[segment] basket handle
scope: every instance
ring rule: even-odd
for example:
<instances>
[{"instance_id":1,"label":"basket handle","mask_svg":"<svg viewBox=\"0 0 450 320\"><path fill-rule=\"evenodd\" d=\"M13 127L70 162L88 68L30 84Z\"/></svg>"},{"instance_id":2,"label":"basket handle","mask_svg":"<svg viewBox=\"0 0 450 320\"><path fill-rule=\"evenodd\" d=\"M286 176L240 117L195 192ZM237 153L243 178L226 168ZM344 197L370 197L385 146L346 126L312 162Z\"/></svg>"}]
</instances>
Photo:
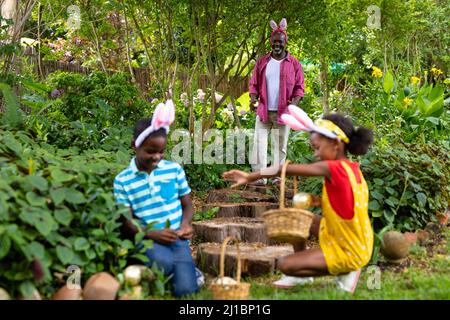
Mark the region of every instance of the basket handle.
<instances>
[{"instance_id":1,"label":"basket handle","mask_svg":"<svg viewBox=\"0 0 450 320\"><path fill-rule=\"evenodd\" d=\"M236 239L232 237L228 237L222 242L220 261L220 278L224 278L224 273L225 253L226 247L228 243L228 242L233 241L235 242L237 250L237 269L236 280L238 284L240 283L241 273L241 265L240 254L239 241Z\"/></svg>"},{"instance_id":2,"label":"basket handle","mask_svg":"<svg viewBox=\"0 0 450 320\"><path fill-rule=\"evenodd\" d=\"M286 160L282 167L281 177L280 190L280 209L284 209L285 207L285 189L286 173L287 165L291 162L288 160ZM298 181L296 176L294 176L293 179L293 188L294 194L298 189Z\"/></svg>"}]
</instances>

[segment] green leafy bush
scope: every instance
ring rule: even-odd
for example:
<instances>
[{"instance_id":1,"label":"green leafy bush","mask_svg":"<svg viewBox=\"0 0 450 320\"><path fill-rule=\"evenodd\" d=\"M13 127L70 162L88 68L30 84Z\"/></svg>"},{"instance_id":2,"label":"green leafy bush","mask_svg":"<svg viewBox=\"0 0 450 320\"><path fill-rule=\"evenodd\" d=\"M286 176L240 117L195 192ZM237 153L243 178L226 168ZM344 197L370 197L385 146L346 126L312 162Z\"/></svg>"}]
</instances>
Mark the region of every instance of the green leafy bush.
<instances>
[{"instance_id":1,"label":"green leafy bush","mask_svg":"<svg viewBox=\"0 0 450 320\"><path fill-rule=\"evenodd\" d=\"M413 230L423 227L427 222L435 220L436 213L445 211L449 204L450 186L449 182L450 172L450 151L447 147L430 143L426 144L412 144L400 142L394 143L377 144L361 161L361 167L369 186L369 212L373 219L373 223L376 229L380 229L384 226L391 225L400 230Z\"/></svg>"},{"instance_id":2,"label":"green leafy bush","mask_svg":"<svg viewBox=\"0 0 450 320\"><path fill-rule=\"evenodd\" d=\"M122 152L110 152L95 150L81 152L76 148L62 150L47 144L37 142L24 132L13 133L0 128L0 287L4 287L13 295L28 296L36 286L46 298L62 284L57 284L56 273L65 273L69 265L78 265L82 271L82 283L94 273L105 270L116 274L124 268L129 258L145 260L142 251L152 243L144 240L144 248L138 250L135 243L142 242L143 232L137 235L134 243L121 238L119 216L130 214L128 209L116 206L112 192L112 178L129 163L129 154ZM39 282L36 278L36 268L42 269L43 277ZM36 260L40 266L36 266Z\"/></svg>"},{"instance_id":3,"label":"green leafy bush","mask_svg":"<svg viewBox=\"0 0 450 320\"><path fill-rule=\"evenodd\" d=\"M88 75L65 72L56 72L49 75L45 83L36 83L29 81L20 81L26 92L20 96L21 103L31 108L31 114L26 118L27 125L41 139L57 147L66 148L70 146L76 146L82 148L96 148L100 147L106 150L117 150L122 146L129 146L131 128L136 121L151 114L151 107L149 103L141 98L137 88L130 82L125 74L117 73L109 76L101 72L94 72Z\"/></svg>"}]
</instances>

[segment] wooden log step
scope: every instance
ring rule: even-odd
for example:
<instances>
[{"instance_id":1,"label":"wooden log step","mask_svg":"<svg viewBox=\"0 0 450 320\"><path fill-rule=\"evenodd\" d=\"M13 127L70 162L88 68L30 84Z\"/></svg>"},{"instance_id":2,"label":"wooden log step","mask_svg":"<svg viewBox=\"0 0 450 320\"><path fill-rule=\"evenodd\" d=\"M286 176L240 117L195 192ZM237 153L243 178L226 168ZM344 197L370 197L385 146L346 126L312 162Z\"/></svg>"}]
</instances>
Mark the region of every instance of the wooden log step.
<instances>
[{"instance_id":1,"label":"wooden log step","mask_svg":"<svg viewBox=\"0 0 450 320\"><path fill-rule=\"evenodd\" d=\"M267 185L261 186L257 186L247 185L244 190L251 192L255 192L263 194L268 195L275 198L278 201L280 193L280 190L278 186ZM286 188L285 191L285 197L289 199L289 198L292 199L294 194L294 192L292 188Z\"/></svg>"},{"instance_id":2,"label":"wooden log step","mask_svg":"<svg viewBox=\"0 0 450 320\"><path fill-rule=\"evenodd\" d=\"M269 246L259 243L240 243L241 269L241 274L247 276L259 276L265 274L274 272L275 268L275 259L293 253L293 249L292 245L274 246ZM219 268L221 245L220 243L203 243L198 246L196 258L197 262L197 266L205 272L214 275L219 275ZM225 275L235 278L236 266L236 245L228 245L225 255L225 262L224 267Z\"/></svg>"},{"instance_id":3,"label":"wooden log step","mask_svg":"<svg viewBox=\"0 0 450 320\"><path fill-rule=\"evenodd\" d=\"M207 211L218 207L218 211L215 213L215 217L249 217L254 218L261 217L263 213L271 209L279 208L279 203L267 202L252 202L234 203L218 202L213 203L208 203L203 206L203 212L206 216Z\"/></svg>"},{"instance_id":4,"label":"wooden log step","mask_svg":"<svg viewBox=\"0 0 450 320\"><path fill-rule=\"evenodd\" d=\"M222 243L226 237L231 236L237 239L241 242L257 242L267 244L275 244L275 242L268 239L265 228L264 222L262 219L256 218L230 217L232 218L217 218L209 220L200 221L192 223L194 230L194 235L197 239L201 239L202 242L215 242Z\"/></svg>"},{"instance_id":5,"label":"wooden log step","mask_svg":"<svg viewBox=\"0 0 450 320\"><path fill-rule=\"evenodd\" d=\"M258 192L248 191L244 190L228 189L220 189L216 190L212 190L208 195L206 203L215 202L229 202L233 203L252 202L276 202L276 197Z\"/></svg>"}]
</instances>

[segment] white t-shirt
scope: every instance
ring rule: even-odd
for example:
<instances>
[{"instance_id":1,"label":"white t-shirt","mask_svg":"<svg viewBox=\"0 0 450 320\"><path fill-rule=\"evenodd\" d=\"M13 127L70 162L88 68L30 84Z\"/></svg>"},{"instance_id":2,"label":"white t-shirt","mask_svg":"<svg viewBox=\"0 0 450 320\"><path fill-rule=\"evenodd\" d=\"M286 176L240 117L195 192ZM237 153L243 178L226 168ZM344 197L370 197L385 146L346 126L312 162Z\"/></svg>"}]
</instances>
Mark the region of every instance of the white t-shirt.
<instances>
[{"instance_id":1,"label":"white t-shirt","mask_svg":"<svg viewBox=\"0 0 450 320\"><path fill-rule=\"evenodd\" d=\"M278 109L279 94L280 78L280 68L282 60L277 60L271 57L266 67L265 78L266 76L266 83L268 106L268 110L273 111L277 111Z\"/></svg>"}]
</instances>

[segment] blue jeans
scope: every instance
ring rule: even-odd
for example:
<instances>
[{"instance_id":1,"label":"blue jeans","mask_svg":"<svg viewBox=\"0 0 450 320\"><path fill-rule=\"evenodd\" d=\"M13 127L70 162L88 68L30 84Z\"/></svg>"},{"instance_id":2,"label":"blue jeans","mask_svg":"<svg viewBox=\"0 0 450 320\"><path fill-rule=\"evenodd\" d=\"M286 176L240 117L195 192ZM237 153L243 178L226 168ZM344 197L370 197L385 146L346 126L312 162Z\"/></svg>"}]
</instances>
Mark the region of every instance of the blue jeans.
<instances>
[{"instance_id":1,"label":"blue jeans","mask_svg":"<svg viewBox=\"0 0 450 320\"><path fill-rule=\"evenodd\" d=\"M198 289L194 263L191 254L188 241L177 239L174 243L166 245L155 242L153 242L153 248L147 250L146 255L150 260L147 264L147 266L151 266L155 261L159 268L164 270L165 275L172 275L173 294L177 297L194 293L198 291Z\"/></svg>"}]
</instances>

